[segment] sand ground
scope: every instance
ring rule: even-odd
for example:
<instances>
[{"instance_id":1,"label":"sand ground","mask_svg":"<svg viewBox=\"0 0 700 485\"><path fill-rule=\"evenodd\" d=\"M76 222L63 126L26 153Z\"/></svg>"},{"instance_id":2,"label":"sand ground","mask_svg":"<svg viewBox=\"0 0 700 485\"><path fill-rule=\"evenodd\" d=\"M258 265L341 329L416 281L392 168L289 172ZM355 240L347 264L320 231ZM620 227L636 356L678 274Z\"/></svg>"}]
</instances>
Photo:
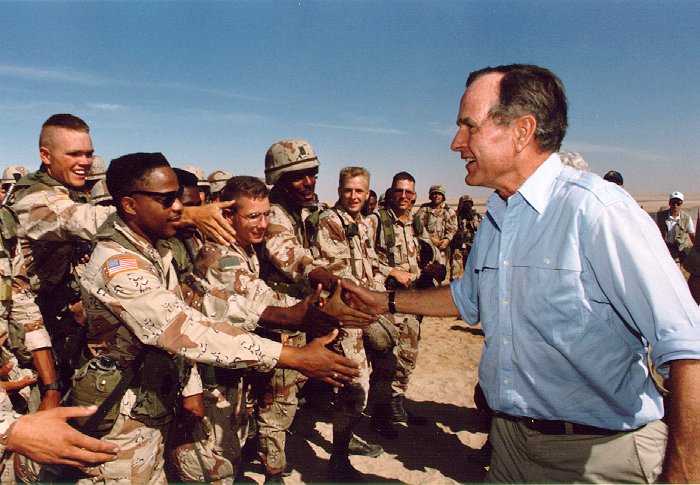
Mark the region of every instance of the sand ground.
<instances>
[{"instance_id":1,"label":"sand ground","mask_svg":"<svg viewBox=\"0 0 700 485\"><path fill-rule=\"evenodd\" d=\"M390 441L376 434L370 429L368 417L364 416L357 430L358 437L383 446L386 452L377 458L352 456L351 461L370 483L402 482L410 484L443 484L481 481L486 470L478 464L475 455L487 439L484 421L474 407L473 391L477 378L477 369L483 341L483 333L480 327L469 327L462 320L427 318L423 321L418 363L409 386L407 407L415 413L429 418L430 424L426 426L400 426L398 439ZM331 451L332 429L329 416L321 416L307 408L302 407L297 415L287 443L288 459L294 468L292 475L284 480L287 485L324 482L327 463ZM261 483L263 479L259 464L253 463L246 468L244 482Z\"/></svg>"}]
</instances>

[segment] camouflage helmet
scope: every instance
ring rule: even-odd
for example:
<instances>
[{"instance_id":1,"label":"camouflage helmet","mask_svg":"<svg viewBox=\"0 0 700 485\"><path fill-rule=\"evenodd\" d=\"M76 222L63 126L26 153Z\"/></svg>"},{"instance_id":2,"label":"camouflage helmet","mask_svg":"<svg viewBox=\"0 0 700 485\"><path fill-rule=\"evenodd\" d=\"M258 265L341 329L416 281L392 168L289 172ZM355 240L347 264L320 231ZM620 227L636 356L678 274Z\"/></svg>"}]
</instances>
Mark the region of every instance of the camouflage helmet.
<instances>
[{"instance_id":1,"label":"camouflage helmet","mask_svg":"<svg viewBox=\"0 0 700 485\"><path fill-rule=\"evenodd\" d=\"M445 188L441 185L432 185L429 190L429 195L435 193L439 193L443 195L443 197L446 197L446 192Z\"/></svg>"},{"instance_id":2,"label":"camouflage helmet","mask_svg":"<svg viewBox=\"0 0 700 485\"><path fill-rule=\"evenodd\" d=\"M211 187L211 185L207 179L204 171L197 167L191 166L187 166L182 169L193 174L197 177L198 183L198 187Z\"/></svg>"},{"instance_id":3,"label":"camouflage helmet","mask_svg":"<svg viewBox=\"0 0 700 485\"><path fill-rule=\"evenodd\" d=\"M4 170L2 178L2 184L11 183L15 183L17 179L15 178L15 174L17 174L21 177L27 175L28 171L25 167L21 166L10 166Z\"/></svg>"},{"instance_id":4,"label":"camouflage helmet","mask_svg":"<svg viewBox=\"0 0 700 485\"><path fill-rule=\"evenodd\" d=\"M269 185L274 185L283 173L305 170L319 167L319 162L314 150L308 142L302 139L284 139L273 144L268 150L265 157L265 171L266 183Z\"/></svg>"},{"instance_id":5,"label":"camouflage helmet","mask_svg":"<svg viewBox=\"0 0 700 485\"><path fill-rule=\"evenodd\" d=\"M101 156L95 156L91 167L86 177L86 181L90 181L104 179L106 178L106 169L107 169L105 161Z\"/></svg>"},{"instance_id":6,"label":"camouflage helmet","mask_svg":"<svg viewBox=\"0 0 700 485\"><path fill-rule=\"evenodd\" d=\"M459 200L459 202L473 201L473 199L468 195L462 195Z\"/></svg>"},{"instance_id":7,"label":"camouflage helmet","mask_svg":"<svg viewBox=\"0 0 700 485\"><path fill-rule=\"evenodd\" d=\"M90 195L90 200L93 205L106 205L110 203L113 199L111 195L108 190L107 186L106 179L99 179L96 183L91 190Z\"/></svg>"},{"instance_id":8,"label":"camouflage helmet","mask_svg":"<svg viewBox=\"0 0 700 485\"><path fill-rule=\"evenodd\" d=\"M222 170L216 170L209 175L207 179L211 186L212 193L218 192L222 190L229 179L233 177L233 175L226 171Z\"/></svg>"}]
</instances>

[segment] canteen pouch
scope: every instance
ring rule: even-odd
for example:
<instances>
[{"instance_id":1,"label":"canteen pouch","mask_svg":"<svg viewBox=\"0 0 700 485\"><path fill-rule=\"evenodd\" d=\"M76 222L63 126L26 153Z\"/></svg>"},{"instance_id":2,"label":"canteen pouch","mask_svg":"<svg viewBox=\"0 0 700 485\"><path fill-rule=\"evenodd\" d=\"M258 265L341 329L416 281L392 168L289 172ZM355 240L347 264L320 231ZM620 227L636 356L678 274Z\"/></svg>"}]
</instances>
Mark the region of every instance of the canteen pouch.
<instances>
[{"instance_id":1,"label":"canteen pouch","mask_svg":"<svg viewBox=\"0 0 700 485\"><path fill-rule=\"evenodd\" d=\"M69 406L88 406L93 405L100 406L118 384L122 377L123 371L117 367L114 359L108 356L101 356L90 360L77 370L73 377L71 391L69 395ZM118 417L120 400L110 409L95 430L94 436L100 438L109 433ZM74 418L75 423L82 427L89 417Z\"/></svg>"},{"instance_id":2,"label":"canteen pouch","mask_svg":"<svg viewBox=\"0 0 700 485\"><path fill-rule=\"evenodd\" d=\"M372 323L362 331L369 347L373 350L381 352L387 351L395 346L399 337L398 329L394 323L384 315L380 315L377 321Z\"/></svg>"}]
</instances>

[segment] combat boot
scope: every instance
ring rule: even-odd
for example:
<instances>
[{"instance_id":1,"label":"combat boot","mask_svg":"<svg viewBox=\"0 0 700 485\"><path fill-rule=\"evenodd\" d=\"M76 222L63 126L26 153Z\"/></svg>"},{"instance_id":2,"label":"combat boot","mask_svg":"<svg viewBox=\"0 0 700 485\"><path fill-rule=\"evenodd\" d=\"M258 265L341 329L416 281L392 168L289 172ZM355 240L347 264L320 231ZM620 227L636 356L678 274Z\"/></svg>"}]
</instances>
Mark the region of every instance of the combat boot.
<instances>
[{"instance_id":1,"label":"combat boot","mask_svg":"<svg viewBox=\"0 0 700 485\"><path fill-rule=\"evenodd\" d=\"M347 456L338 457L331 455L328 466L327 480L332 483L363 483L367 482L363 478L362 474L355 469Z\"/></svg>"},{"instance_id":2,"label":"combat boot","mask_svg":"<svg viewBox=\"0 0 700 485\"><path fill-rule=\"evenodd\" d=\"M373 444L364 442L353 435L351 438L348 449L349 454L363 456L367 456L373 458L380 456L384 451L382 447L378 445Z\"/></svg>"},{"instance_id":3,"label":"combat boot","mask_svg":"<svg viewBox=\"0 0 700 485\"><path fill-rule=\"evenodd\" d=\"M385 403L381 404L377 404L374 406L371 418L371 423L373 430L382 436L388 439L395 439L398 437L398 433L391 421L391 410L390 403Z\"/></svg>"},{"instance_id":4,"label":"combat boot","mask_svg":"<svg viewBox=\"0 0 700 485\"><path fill-rule=\"evenodd\" d=\"M404 406L405 396L393 396L390 403L391 413L390 419L392 423L403 423L415 425L424 426L428 424L427 418L415 415L407 411Z\"/></svg>"}]
</instances>

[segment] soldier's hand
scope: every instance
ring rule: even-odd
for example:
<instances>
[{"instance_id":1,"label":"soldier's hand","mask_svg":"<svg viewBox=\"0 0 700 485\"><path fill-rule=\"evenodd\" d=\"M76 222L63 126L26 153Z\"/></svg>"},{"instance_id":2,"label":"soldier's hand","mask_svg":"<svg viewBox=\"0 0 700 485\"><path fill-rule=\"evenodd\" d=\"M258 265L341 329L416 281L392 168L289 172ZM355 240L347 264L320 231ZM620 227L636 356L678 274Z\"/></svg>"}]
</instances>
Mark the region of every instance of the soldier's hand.
<instances>
[{"instance_id":1,"label":"soldier's hand","mask_svg":"<svg viewBox=\"0 0 700 485\"><path fill-rule=\"evenodd\" d=\"M322 310L327 303L321 296L322 286L319 284L314 292L301 301L296 305L303 305L304 311L304 324L306 331L316 336L322 335L326 335L342 325L338 318Z\"/></svg>"},{"instance_id":2,"label":"soldier's hand","mask_svg":"<svg viewBox=\"0 0 700 485\"><path fill-rule=\"evenodd\" d=\"M370 314L348 306L342 299L342 289L339 283L337 284L334 292L322 308L322 311L336 318L341 322L341 326L351 328L363 328L375 321L374 317Z\"/></svg>"},{"instance_id":3,"label":"soldier's hand","mask_svg":"<svg viewBox=\"0 0 700 485\"><path fill-rule=\"evenodd\" d=\"M411 282L411 273L406 271L393 268L389 275L393 277L398 281L398 283L405 287L409 286Z\"/></svg>"},{"instance_id":4,"label":"soldier's hand","mask_svg":"<svg viewBox=\"0 0 700 485\"><path fill-rule=\"evenodd\" d=\"M41 411L52 409L60 406L61 396L60 391L56 390L46 390L41 400L38 410Z\"/></svg>"},{"instance_id":5,"label":"soldier's hand","mask_svg":"<svg viewBox=\"0 0 700 485\"><path fill-rule=\"evenodd\" d=\"M13 368L14 364L11 360L0 366L0 378L2 378L6 377Z\"/></svg>"},{"instance_id":6,"label":"soldier's hand","mask_svg":"<svg viewBox=\"0 0 700 485\"><path fill-rule=\"evenodd\" d=\"M316 339L300 348L288 346L284 346L280 355L279 362L280 367L296 369L308 377L321 380L336 387L342 387L344 383L351 383L353 378L359 376L358 364L353 361L331 351L325 347L335 340L338 334L338 329L329 334Z\"/></svg>"},{"instance_id":7,"label":"soldier's hand","mask_svg":"<svg viewBox=\"0 0 700 485\"><path fill-rule=\"evenodd\" d=\"M51 410L38 412L22 416L9 428L9 436L6 450L16 452L42 464L57 464L75 466L84 466L98 464L116 459L119 448L114 444L87 436L77 431L66 422L69 418L91 416L97 409L96 405L89 407L59 407Z\"/></svg>"},{"instance_id":8,"label":"soldier's hand","mask_svg":"<svg viewBox=\"0 0 700 485\"><path fill-rule=\"evenodd\" d=\"M386 293L372 291L358 285L352 281L347 279L342 279L339 286L343 289L343 299L351 307L371 315L378 315L388 313L388 298Z\"/></svg>"},{"instance_id":9,"label":"soldier's hand","mask_svg":"<svg viewBox=\"0 0 700 485\"><path fill-rule=\"evenodd\" d=\"M235 231L222 214L222 209L228 208L235 204L235 200L225 202L217 202L199 206L185 207L182 214L183 223L189 223L193 224L206 236L213 238L216 242L226 245L230 243L235 243Z\"/></svg>"},{"instance_id":10,"label":"soldier's hand","mask_svg":"<svg viewBox=\"0 0 700 485\"><path fill-rule=\"evenodd\" d=\"M37 379L33 377L26 376L21 379L17 381L4 381L0 382L0 387L4 389L7 393L15 392L19 391L25 387L36 383Z\"/></svg>"}]
</instances>

